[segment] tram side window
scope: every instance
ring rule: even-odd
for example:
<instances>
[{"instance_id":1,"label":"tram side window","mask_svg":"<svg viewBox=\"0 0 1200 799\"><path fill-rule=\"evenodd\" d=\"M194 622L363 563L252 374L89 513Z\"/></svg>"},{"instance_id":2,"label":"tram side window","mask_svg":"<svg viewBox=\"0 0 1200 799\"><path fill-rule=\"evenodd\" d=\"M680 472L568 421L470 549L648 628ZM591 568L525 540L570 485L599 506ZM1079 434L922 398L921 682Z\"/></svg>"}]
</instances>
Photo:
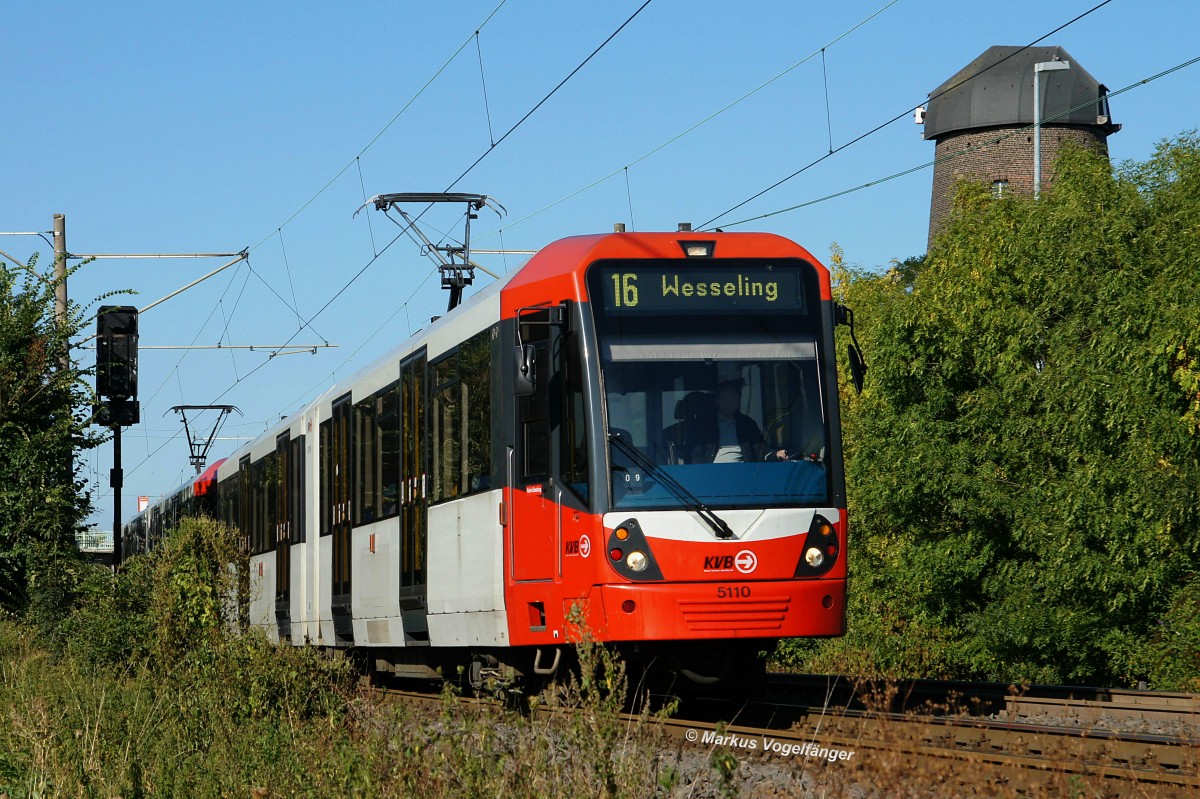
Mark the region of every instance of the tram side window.
<instances>
[{"instance_id":1,"label":"tram side window","mask_svg":"<svg viewBox=\"0 0 1200 799\"><path fill-rule=\"evenodd\" d=\"M220 483L221 511L222 519L227 525L240 529L239 506L238 475L236 474Z\"/></svg>"},{"instance_id":2,"label":"tram side window","mask_svg":"<svg viewBox=\"0 0 1200 799\"><path fill-rule=\"evenodd\" d=\"M399 448L399 384L396 383L355 405L356 430L357 524L366 524L394 516L398 513L400 456Z\"/></svg>"},{"instance_id":3,"label":"tram side window","mask_svg":"<svg viewBox=\"0 0 1200 799\"><path fill-rule=\"evenodd\" d=\"M379 475L375 467L377 457L376 398L372 396L356 404L354 410L354 450L356 454L356 496L357 524L366 524L376 521L378 494L377 482Z\"/></svg>"},{"instance_id":4,"label":"tram side window","mask_svg":"<svg viewBox=\"0 0 1200 799\"><path fill-rule=\"evenodd\" d=\"M461 417L463 387L457 375L457 351L443 358L431 367L433 390L433 411L430 418L433 450L432 457L432 490L431 501L436 502L454 498L460 494L463 451Z\"/></svg>"},{"instance_id":5,"label":"tram side window","mask_svg":"<svg viewBox=\"0 0 1200 799\"><path fill-rule=\"evenodd\" d=\"M490 328L468 339L461 347L459 353L459 372L463 384L462 398L465 423L466 455L464 492L469 493L491 489L492 484L491 467L492 463L491 440L492 406L491 380L492 340L498 332L498 328Z\"/></svg>"},{"instance_id":6,"label":"tram side window","mask_svg":"<svg viewBox=\"0 0 1200 799\"><path fill-rule=\"evenodd\" d=\"M377 431L378 439L377 443L379 479L379 517L386 518L397 515L399 507L400 463L400 386L398 382L382 392L379 398Z\"/></svg>"},{"instance_id":7,"label":"tram side window","mask_svg":"<svg viewBox=\"0 0 1200 799\"><path fill-rule=\"evenodd\" d=\"M281 441L277 439L276 460L276 478L273 483L275 494L273 509L276 515L276 524L272 525L270 547L276 549L283 530L287 529L292 520L291 515L291 486L290 479L292 467L291 460L290 441L281 445Z\"/></svg>"},{"instance_id":8,"label":"tram side window","mask_svg":"<svg viewBox=\"0 0 1200 799\"><path fill-rule=\"evenodd\" d=\"M274 453L269 453L251 466L251 479L253 495L253 514L251 538L252 542L252 554L262 554L273 548L276 515L277 461Z\"/></svg>"},{"instance_id":9,"label":"tram side window","mask_svg":"<svg viewBox=\"0 0 1200 799\"><path fill-rule=\"evenodd\" d=\"M275 547L276 527L278 520L277 498L279 482L279 463L276 454L272 452L264 458L266 465L266 478L265 515L263 529L262 552L272 551Z\"/></svg>"},{"instance_id":10,"label":"tram side window","mask_svg":"<svg viewBox=\"0 0 1200 799\"><path fill-rule=\"evenodd\" d=\"M550 360L549 355L549 325L545 323L548 318L548 311L540 310L521 317L538 324L521 324L521 337L524 344L533 345L535 350L535 374L539 376L537 387L532 394L519 398L519 411L522 460L522 478L528 483L544 481L549 475L550 430L549 409Z\"/></svg>"},{"instance_id":11,"label":"tram side window","mask_svg":"<svg viewBox=\"0 0 1200 799\"><path fill-rule=\"evenodd\" d=\"M216 510L214 517L219 521L227 525L230 524L227 515L228 487L225 483L217 482L212 489L215 493Z\"/></svg>"},{"instance_id":12,"label":"tram side window","mask_svg":"<svg viewBox=\"0 0 1200 799\"><path fill-rule=\"evenodd\" d=\"M466 340L459 348L431 366L432 390L432 413L430 417L430 437L432 445L432 501L437 502L488 489L493 486L491 441L492 425L492 340L499 329L487 329Z\"/></svg>"},{"instance_id":13,"label":"tram side window","mask_svg":"<svg viewBox=\"0 0 1200 799\"><path fill-rule=\"evenodd\" d=\"M291 453L288 479L291 502L289 510L291 526L291 543L305 543L307 538L306 509L307 509L305 471L305 436L301 435L290 442Z\"/></svg>"},{"instance_id":14,"label":"tram side window","mask_svg":"<svg viewBox=\"0 0 1200 799\"><path fill-rule=\"evenodd\" d=\"M564 410L560 444L562 481L586 502L589 498L587 420L584 407L584 390L578 336L571 335L565 339L565 355L563 363Z\"/></svg>"},{"instance_id":15,"label":"tram side window","mask_svg":"<svg viewBox=\"0 0 1200 799\"><path fill-rule=\"evenodd\" d=\"M239 460L239 468L236 479L237 516L243 549L248 554L254 554L254 540L253 536L254 522L252 469L248 455Z\"/></svg>"},{"instance_id":16,"label":"tram side window","mask_svg":"<svg viewBox=\"0 0 1200 799\"><path fill-rule=\"evenodd\" d=\"M319 536L329 536L332 532L332 515L333 506L332 499L333 459L332 420L326 420L319 425Z\"/></svg>"},{"instance_id":17,"label":"tram side window","mask_svg":"<svg viewBox=\"0 0 1200 799\"><path fill-rule=\"evenodd\" d=\"M251 513L250 526L251 554L258 555L265 551L263 544L265 518L264 511L265 497L265 461L261 459L250 466L251 501Z\"/></svg>"}]
</instances>

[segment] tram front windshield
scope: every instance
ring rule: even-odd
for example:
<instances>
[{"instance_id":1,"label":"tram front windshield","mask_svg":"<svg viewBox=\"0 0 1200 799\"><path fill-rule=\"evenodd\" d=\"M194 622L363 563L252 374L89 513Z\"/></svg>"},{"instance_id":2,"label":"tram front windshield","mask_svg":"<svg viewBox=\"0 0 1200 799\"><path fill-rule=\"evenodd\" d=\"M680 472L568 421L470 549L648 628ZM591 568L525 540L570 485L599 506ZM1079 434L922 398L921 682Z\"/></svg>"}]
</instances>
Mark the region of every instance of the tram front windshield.
<instances>
[{"instance_id":1,"label":"tram front windshield","mask_svg":"<svg viewBox=\"0 0 1200 799\"><path fill-rule=\"evenodd\" d=\"M668 509L703 503L713 508L820 506L828 501L830 480L826 466L828 430L822 381L819 290L815 268L801 260L758 260L605 262L592 266L588 279L598 338L608 428L613 508L624 509Z\"/></svg>"}]
</instances>

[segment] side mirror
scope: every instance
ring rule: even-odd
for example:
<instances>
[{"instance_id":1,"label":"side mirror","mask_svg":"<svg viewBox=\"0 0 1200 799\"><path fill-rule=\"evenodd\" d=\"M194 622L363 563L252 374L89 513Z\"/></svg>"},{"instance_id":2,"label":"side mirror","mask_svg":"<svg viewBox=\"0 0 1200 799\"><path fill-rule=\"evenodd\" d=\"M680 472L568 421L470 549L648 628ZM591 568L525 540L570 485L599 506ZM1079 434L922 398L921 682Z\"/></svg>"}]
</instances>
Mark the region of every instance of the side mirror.
<instances>
[{"instance_id":1,"label":"side mirror","mask_svg":"<svg viewBox=\"0 0 1200 799\"><path fill-rule=\"evenodd\" d=\"M857 393L861 394L863 390L864 380L866 369L861 353L856 345L852 344L848 349L848 358L852 381Z\"/></svg>"},{"instance_id":2,"label":"side mirror","mask_svg":"<svg viewBox=\"0 0 1200 799\"><path fill-rule=\"evenodd\" d=\"M864 378L867 368L855 334L853 310L839 303L834 303L834 319L835 325L848 325L852 344L848 348L848 358L852 381L857 393L861 394L863 390Z\"/></svg>"},{"instance_id":3,"label":"side mirror","mask_svg":"<svg viewBox=\"0 0 1200 799\"><path fill-rule=\"evenodd\" d=\"M532 395L535 390L537 381L536 368L536 351L534 345L529 344L523 345L518 344L514 348L514 394L519 397Z\"/></svg>"}]
</instances>

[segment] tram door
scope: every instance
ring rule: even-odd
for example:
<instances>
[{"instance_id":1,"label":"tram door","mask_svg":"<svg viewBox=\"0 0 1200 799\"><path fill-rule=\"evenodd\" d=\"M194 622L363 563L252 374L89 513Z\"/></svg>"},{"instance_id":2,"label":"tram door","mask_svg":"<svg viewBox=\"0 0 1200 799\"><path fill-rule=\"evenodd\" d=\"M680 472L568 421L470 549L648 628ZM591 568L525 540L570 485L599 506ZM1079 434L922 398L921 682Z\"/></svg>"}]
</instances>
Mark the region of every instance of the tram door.
<instances>
[{"instance_id":1,"label":"tram door","mask_svg":"<svg viewBox=\"0 0 1200 799\"><path fill-rule=\"evenodd\" d=\"M294 504L292 500L292 451L290 445L290 431L277 436L274 474L267 477L275 482L275 525L274 534L276 590L275 595L275 614L280 641L290 640L290 625L291 571L290 565L291 545L291 529L294 522L291 513Z\"/></svg>"},{"instance_id":2,"label":"tram door","mask_svg":"<svg viewBox=\"0 0 1200 799\"><path fill-rule=\"evenodd\" d=\"M402 429L401 442L401 524L399 598L406 640L410 644L428 640L426 559L427 543L427 423L425 415L426 355L423 350L400 364Z\"/></svg>"},{"instance_id":3,"label":"tram door","mask_svg":"<svg viewBox=\"0 0 1200 799\"><path fill-rule=\"evenodd\" d=\"M559 521L559 488L551 476L551 386L556 382L552 373L551 338L555 331L549 324L547 310L538 310L521 315L521 341L534 347L536 384L533 394L517 398L517 445L512 457L514 499L511 526L513 556L511 566L513 579L517 581L548 581L554 579Z\"/></svg>"},{"instance_id":4,"label":"tram door","mask_svg":"<svg viewBox=\"0 0 1200 799\"><path fill-rule=\"evenodd\" d=\"M251 476L251 462L249 454L240 458L237 479L237 517L242 549L247 556L257 554L254 533L253 499ZM249 624L249 607L250 597L249 586L239 585L239 623L243 629Z\"/></svg>"},{"instance_id":5,"label":"tram door","mask_svg":"<svg viewBox=\"0 0 1200 799\"><path fill-rule=\"evenodd\" d=\"M331 608L336 642L340 644L352 644L354 640L353 632L351 591L352 581L352 517L351 490L352 425L350 393L334 401L332 408L332 444L333 448L331 497L332 507L332 587Z\"/></svg>"}]
</instances>

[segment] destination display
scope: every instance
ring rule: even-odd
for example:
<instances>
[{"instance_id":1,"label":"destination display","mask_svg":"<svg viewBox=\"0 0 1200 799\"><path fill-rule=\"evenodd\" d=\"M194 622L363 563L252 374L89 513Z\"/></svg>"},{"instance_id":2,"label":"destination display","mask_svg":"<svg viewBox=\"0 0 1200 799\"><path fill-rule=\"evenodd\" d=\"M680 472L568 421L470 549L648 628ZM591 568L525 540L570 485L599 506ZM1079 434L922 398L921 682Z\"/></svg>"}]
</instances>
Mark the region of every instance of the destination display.
<instances>
[{"instance_id":1,"label":"destination display","mask_svg":"<svg viewBox=\"0 0 1200 799\"><path fill-rule=\"evenodd\" d=\"M696 266L694 260L662 265L650 265L640 262L604 265L590 282L594 294L598 289L605 312L641 314L774 312L805 313L806 307L800 270L794 265L728 262L719 265Z\"/></svg>"}]
</instances>

